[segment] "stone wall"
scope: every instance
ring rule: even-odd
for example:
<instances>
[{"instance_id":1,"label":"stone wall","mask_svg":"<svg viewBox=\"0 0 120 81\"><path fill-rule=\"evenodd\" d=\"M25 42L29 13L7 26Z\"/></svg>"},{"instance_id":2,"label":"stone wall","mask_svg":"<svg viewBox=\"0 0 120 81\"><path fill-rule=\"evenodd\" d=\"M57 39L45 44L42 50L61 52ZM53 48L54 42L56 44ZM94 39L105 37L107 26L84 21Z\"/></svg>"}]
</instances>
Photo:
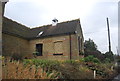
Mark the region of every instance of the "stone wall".
<instances>
[{"instance_id":1,"label":"stone wall","mask_svg":"<svg viewBox=\"0 0 120 81\"><path fill-rule=\"evenodd\" d=\"M40 39L31 40L30 43L30 53L33 53L36 49L36 44L40 44L39 43L43 44L43 56L37 56L37 58L44 59L48 59L61 60L65 60L70 59L70 38L69 35L65 35L67 36L59 36L46 38ZM77 46L76 39L77 41L76 35L71 35L71 50L72 54L71 55L72 55L72 59L76 59L80 57L79 56ZM54 47L54 42L58 42L56 41L62 41L63 43L63 55L53 55L55 50Z\"/></svg>"},{"instance_id":2,"label":"stone wall","mask_svg":"<svg viewBox=\"0 0 120 81\"><path fill-rule=\"evenodd\" d=\"M79 59L79 52L77 40L77 35L74 34L72 35L57 36L44 38L31 40L30 41L17 37L2 33L4 34L2 34L3 38L2 36L3 42L2 40L3 46L3 55L13 56L11 55L16 54L21 54L25 57L31 58L32 56L33 58L33 52L37 51L36 50L36 44L43 44L43 47L42 56L38 56L35 58L43 59L47 59L62 60L66 60L70 59L70 37L71 39L71 59ZM63 51L63 55L53 55L55 52L55 48L54 46L56 42L57 42L61 41L62 43L62 48L58 49Z\"/></svg>"},{"instance_id":3,"label":"stone wall","mask_svg":"<svg viewBox=\"0 0 120 81\"><path fill-rule=\"evenodd\" d=\"M36 44L40 44L39 43L43 44L43 56L39 56L36 58L39 58L44 59L42 58L47 59L68 59L69 57L69 37L67 36L58 36L56 37L52 37L40 39L31 40L30 43L30 52L33 53L36 49ZM54 57L53 53L54 55L54 42L58 42L56 41L62 41L63 43L63 48L64 52L63 50L63 55L55 55Z\"/></svg>"},{"instance_id":4,"label":"stone wall","mask_svg":"<svg viewBox=\"0 0 120 81\"><path fill-rule=\"evenodd\" d=\"M72 48L71 52L71 56L72 58L70 59L79 59L79 54L78 41L77 43L78 39L77 41L77 35L71 35L71 50Z\"/></svg>"},{"instance_id":5,"label":"stone wall","mask_svg":"<svg viewBox=\"0 0 120 81\"><path fill-rule=\"evenodd\" d=\"M81 26L80 25L79 23L76 29L77 31L76 30L77 39L79 35L80 37L80 43L83 43L81 44L80 45L80 51L84 53L84 38ZM78 44L78 39L77 42Z\"/></svg>"},{"instance_id":6,"label":"stone wall","mask_svg":"<svg viewBox=\"0 0 120 81\"><path fill-rule=\"evenodd\" d=\"M2 53L2 4L0 0L0 56Z\"/></svg>"},{"instance_id":7,"label":"stone wall","mask_svg":"<svg viewBox=\"0 0 120 81\"><path fill-rule=\"evenodd\" d=\"M2 4L0 0L0 55L2 55ZM2 78L2 62L0 60L0 81Z\"/></svg>"},{"instance_id":8,"label":"stone wall","mask_svg":"<svg viewBox=\"0 0 120 81\"><path fill-rule=\"evenodd\" d=\"M6 34L3 33L2 36L2 38L3 42L2 40L3 48L2 46L3 54L3 55L7 55L10 56L14 54L21 54L25 56L29 54L29 41L21 38Z\"/></svg>"}]
</instances>

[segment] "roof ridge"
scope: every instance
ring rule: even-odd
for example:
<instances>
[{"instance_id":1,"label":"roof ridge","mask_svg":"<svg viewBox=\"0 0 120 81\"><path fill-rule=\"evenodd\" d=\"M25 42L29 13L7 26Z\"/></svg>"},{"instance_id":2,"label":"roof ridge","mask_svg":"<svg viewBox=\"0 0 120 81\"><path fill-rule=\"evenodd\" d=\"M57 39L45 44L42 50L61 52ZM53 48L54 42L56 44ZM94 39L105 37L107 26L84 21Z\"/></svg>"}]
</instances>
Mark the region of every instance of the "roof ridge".
<instances>
[{"instance_id":1,"label":"roof ridge","mask_svg":"<svg viewBox=\"0 0 120 81\"><path fill-rule=\"evenodd\" d=\"M49 25L38 26L40 27L29 28L32 29L40 28L50 26L53 24L47 24Z\"/></svg>"},{"instance_id":2,"label":"roof ridge","mask_svg":"<svg viewBox=\"0 0 120 81\"><path fill-rule=\"evenodd\" d=\"M80 21L80 18L77 19L69 20L61 22L59 23L64 23L74 21Z\"/></svg>"},{"instance_id":3,"label":"roof ridge","mask_svg":"<svg viewBox=\"0 0 120 81\"><path fill-rule=\"evenodd\" d=\"M78 19L69 20L61 22L58 23L58 24L71 22L74 21L80 21L80 18L76 18ZM32 29L40 28L50 26L53 24L47 24L49 25L38 26L40 27L29 28Z\"/></svg>"},{"instance_id":4,"label":"roof ridge","mask_svg":"<svg viewBox=\"0 0 120 81\"><path fill-rule=\"evenodd\" d=\"M20 23L9 18L4 16L3 18L7 19L13 22L23 26L26 28L30 29L30 27L28 27Z\"/></svg>"}]
</instances>

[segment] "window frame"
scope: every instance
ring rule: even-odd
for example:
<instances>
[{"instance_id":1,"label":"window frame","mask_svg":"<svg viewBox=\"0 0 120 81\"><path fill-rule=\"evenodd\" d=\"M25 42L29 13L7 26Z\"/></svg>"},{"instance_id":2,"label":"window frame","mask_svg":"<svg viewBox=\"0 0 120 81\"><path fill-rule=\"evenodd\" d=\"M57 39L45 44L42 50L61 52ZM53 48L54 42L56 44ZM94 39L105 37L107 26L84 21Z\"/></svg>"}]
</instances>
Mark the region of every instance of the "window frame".
<instances>
[{"instance_id":1,"label":"window frame","mask_svg":"<svg viewBox=\"0 0 120 81\"><path fill-rule=\"evenodd\" d=\"M35 46L36 52L36 56L43 56L43 43L37 43ZM40 49L41 52L38 51L39 48L37 48L37 44L38 45L42 46L40 47L41 51Z\"/></svg>"}]
</instances>

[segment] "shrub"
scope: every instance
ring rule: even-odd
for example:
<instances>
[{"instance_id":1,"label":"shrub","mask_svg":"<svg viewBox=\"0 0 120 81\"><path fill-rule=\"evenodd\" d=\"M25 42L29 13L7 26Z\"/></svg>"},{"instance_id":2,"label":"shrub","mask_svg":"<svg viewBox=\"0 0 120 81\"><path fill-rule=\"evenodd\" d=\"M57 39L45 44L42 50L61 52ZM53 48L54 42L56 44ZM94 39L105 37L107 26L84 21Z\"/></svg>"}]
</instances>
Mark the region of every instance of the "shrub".
<instances>
[{"instance_id":1,"label":"shrub","mask_svg":"<svg viewBox=\"0 0 120 81\"><path fill-rule=\"evenodd\" d=\"M4 56L0 56L0 60L3 60L4 58Z\"/></svg>"},{"instance_id":2,"label":"shrub","mask_svg":"<svg viewBox=\"0 0 120 81\"><path fill-rule=\"evenodd\" d=\"M100 60L97 58L93 58L92 62L93 61L95 63L100 63Z\"/></svg>"},{"instance_id":3,"label":"shrub","mask_svg":"<svg viewBox=\"0 0 120 81\"><path fill-rule=\"evenodd\" d=\"M84 62L84 58L80 58L80 62Z\"/></svg>"},{"instance_id":4,"label":"shrub","mask_svg":"<svg viewBox=\"0 0 120 81\"><path fill-rule=\"evenodd\" d=\"M86 57L81 59L81 61L88 62L100 63L100 60L99 59L94 57L95 56L90 55Z\"/></svg>"},{"instance_id":5,"label":"shrub","mask_svg":"<svg viewBox=\"0 0 120 81\"><path fill-rule=\"evenodd\" d=\"M79 55L84 55L84 52L80 52Z\"/></svg>"},{"instance_id":6,"label":"shrub","mask_svg":"<svg viewBox=\"0 0 120 81\"><path fill-rule=\"evenodd\" d=\"M108 58L106 58L105 61L105 63L110 63L112 61Z\"/></svg>"},{"instance_id":7,"label":"shrub","mask_svg":"<svg viewBox=\"0 0 120 81\"><path fill-rule=\"evenodd\" d=\"M91 55L90 55L84 58L85 63L86 62L91 62L92 61L94 57Z\"/></svg>"},{"instance_id":8,"label":"shrub","mask_svg":"<svg viewBox=\"0 0 120 81\"><path fill-rule=\"evenodd\" d=\"M34 53L33 51L33 55L35 58L38 54L39 56L39 52L35 51Z\"/></svg>"},{"instance_id":9,"label":"shrub","mask_svg":"<svg viewBox=\"0 0 120 81\"><path fill-rule=\"evenodd\" d=\"M75 62L75 60L67 60L63 63L69 63L74 64Z\"/></svg>"}]
</instances>

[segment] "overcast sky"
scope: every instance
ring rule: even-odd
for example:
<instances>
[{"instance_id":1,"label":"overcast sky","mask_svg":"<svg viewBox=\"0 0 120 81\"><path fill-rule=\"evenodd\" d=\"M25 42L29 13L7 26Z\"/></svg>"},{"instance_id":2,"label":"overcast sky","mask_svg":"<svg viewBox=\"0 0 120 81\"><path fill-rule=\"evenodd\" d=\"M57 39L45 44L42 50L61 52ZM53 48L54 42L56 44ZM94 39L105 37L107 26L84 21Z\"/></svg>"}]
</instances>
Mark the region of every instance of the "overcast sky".
<instances>
[{"instance_id":1,"label":"overcast sky","mask_svg":"<svg viewBox=\"0 0 120 81\"><path fill-rule=\"evenodd\" d=\"M52 23L52 19L57 18L59 22L61 22L76 19L80 18L80 20L83 32L84 38L86 40L88 40L90 38L94 40L94 41L97 45L99 50L104 53L107 51L108 51L108 37L107 32L106 17L110 18L109 19L110 27L111 40L112 46L112 51L115 53L117 53L116 47L118 47L118 0L9 0L9 1L6 5L5 16L13 20L23 24L31 28L40 26L50 24Z\"/></svg>"}]
</instances>

